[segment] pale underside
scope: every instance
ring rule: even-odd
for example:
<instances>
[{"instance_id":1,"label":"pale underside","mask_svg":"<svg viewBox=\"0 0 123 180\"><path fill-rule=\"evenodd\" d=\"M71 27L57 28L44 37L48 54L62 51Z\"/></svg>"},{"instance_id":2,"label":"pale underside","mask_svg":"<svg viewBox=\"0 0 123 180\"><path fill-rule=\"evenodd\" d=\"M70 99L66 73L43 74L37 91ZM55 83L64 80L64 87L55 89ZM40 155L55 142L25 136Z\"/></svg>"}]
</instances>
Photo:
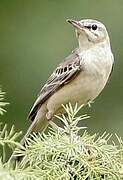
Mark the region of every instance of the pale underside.
<instances>
[{"instance_id":1,"label":"pale underside","mask_svg":"<svg viewBox=\"0 0 123 180\"><path fill-rule=\"evenodd\" d=\"M80 59L79 53L79 49L77 49L69 56L68 56L62 64L60 64L50 77L44 86L41 90L38 97L31 110L28 117L32 121L34 120L37 115L39 119L41 115L41 114L45 112L45 114L49 113L49 118L53 116L54 112L56 114L60 112L61 110L61 104L65 104L69 102L73 104L77 103L80 104L85 104L90 101L91 101L97 97L104 87L110 74L111 68L110 69L107 75L107 78L102 76L104 75L99 72L92 74L85 70L81 63L82 59Z\"/></svg>"}]
</instances>

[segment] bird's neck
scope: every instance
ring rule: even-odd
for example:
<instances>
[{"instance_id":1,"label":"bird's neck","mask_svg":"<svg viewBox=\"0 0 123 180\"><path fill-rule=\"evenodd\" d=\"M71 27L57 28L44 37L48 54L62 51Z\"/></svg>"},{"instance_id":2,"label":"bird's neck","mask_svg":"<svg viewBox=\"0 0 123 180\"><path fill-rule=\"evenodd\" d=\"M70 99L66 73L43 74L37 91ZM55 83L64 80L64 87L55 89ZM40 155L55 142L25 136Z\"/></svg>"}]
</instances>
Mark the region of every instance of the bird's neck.
<instances>
[{"instance_id":1,"label":"bird's neck","mask_svg":"<svg viewBox=\"0 0 123 180\"><path fill-rule=\"evenodd\" d=\"M104 41L93 44L95 43L88 41L88 39L87 38L83 36L84 37L79 37L78 41L79 45L79 49L82 51L85 51L91 49L99 47L97 48L103 48L109 50L107 49L111 49L110 44L110 43L109 39L104 40Z\"/></svg>"},{"instance_id":2,"label":"bird's neck","mask_svg":"<svg viewBox=\"0 0 123 180\"><path fill-rule=\"evenodd\" d=\"M83 51L84 49L84 51L89 49L94 45L90 42L88 42L88 40L86 36L79 36L78 41L80 50Z\"/></svg>"}]
</instances>

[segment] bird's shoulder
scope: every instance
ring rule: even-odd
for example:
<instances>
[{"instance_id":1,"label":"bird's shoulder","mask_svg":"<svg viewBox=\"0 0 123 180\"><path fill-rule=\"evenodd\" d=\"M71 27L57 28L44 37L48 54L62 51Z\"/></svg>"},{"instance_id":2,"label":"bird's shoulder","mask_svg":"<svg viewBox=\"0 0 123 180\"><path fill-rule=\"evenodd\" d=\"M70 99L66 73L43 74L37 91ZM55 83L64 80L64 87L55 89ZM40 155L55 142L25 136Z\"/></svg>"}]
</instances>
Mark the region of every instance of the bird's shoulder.
<instances>
[{"instance_id":1,"label":"bird's shoulder","mask_svg":"<svg viewBox=\"0 0 123 180\"><path fill-rule=\"evenodd\" d=\"M46 91L49 90L46 88L50 87L49 88L58 84L58 85L62 84L67 81L67 80L69 76L67 75L71 75L75 72L79 70L80 70L80 64L79 49L76 49L72 51L72 52L69 56L65 58L63 62L58 65L57 68L56 68L48 79L43 87L40 92L39 95L39 97L41 93Z\"/></svg>"}]
</instances>

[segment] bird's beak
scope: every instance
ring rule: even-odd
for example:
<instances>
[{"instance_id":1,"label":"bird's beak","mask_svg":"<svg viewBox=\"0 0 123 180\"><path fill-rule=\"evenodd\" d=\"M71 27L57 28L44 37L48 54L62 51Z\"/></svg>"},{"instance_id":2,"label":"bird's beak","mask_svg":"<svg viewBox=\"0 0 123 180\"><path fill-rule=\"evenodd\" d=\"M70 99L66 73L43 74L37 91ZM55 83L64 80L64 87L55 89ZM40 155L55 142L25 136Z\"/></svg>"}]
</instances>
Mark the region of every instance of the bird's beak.
<instances>
[{"instance_id":1,"label":"bird's beak","mask_svg":"<svg viewBox=\"0 0 123 180\"><path fill-rule=\"evenodd\" d=\"M83 27L81 23L80 25L80 22L75 20L69 19L65 20L74 26L74 27L78 29L83 30Z\"/></svg>"}]
</instances>

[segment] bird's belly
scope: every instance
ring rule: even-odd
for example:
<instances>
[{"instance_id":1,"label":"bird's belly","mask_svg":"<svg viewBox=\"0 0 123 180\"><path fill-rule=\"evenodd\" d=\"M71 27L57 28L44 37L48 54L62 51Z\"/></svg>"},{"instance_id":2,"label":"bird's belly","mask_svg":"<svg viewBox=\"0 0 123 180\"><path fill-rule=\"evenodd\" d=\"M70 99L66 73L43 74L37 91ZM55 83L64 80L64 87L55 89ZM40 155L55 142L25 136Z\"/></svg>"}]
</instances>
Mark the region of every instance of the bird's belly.
<instances>
[{"instance_id":1,"label":"bird's belly","mask_svg":"<svg viewBox=\"0 0 123 180\"><path fill-rule=\"evenodd\" d=\"M90 76L91 75L84 74L84 72L81 72L76 78L69 83L64 86L52 95L49 99L47 103L47 106L48 110L54 113L54 112L58 111L58 110L61 106L61 104L65 104L70 102L73 104L77 103L80 104L86 104L87 102L92 100L96 98L105 86L105 82L103 82L103 78L98 78L94 75Z\"/></svg>"}]
</instances>

